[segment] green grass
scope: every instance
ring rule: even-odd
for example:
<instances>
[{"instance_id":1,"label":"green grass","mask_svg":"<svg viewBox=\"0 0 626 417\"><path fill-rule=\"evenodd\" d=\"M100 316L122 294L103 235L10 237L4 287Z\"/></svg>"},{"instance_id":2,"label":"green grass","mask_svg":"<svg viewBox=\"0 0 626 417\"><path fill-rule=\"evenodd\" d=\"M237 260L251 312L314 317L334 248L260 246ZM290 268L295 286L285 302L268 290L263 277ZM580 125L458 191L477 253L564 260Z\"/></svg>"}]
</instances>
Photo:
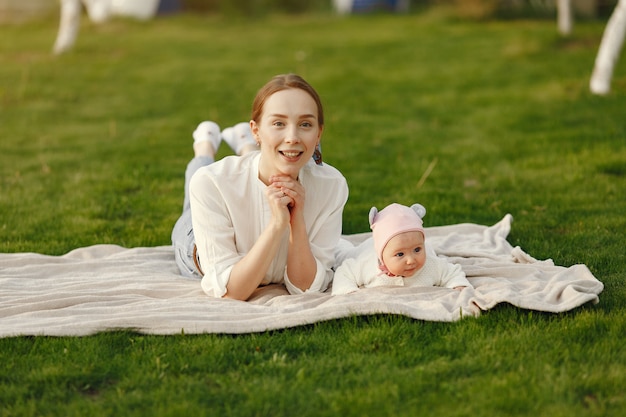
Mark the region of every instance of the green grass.
<instances>
[{"instance_id":1,"label":"green grass","mask_svg":"<svg viewBox=\"0 0 626 417\"><path fill-rule=\"evenodd\" d=\"M422 322L395 316L358 317L262 334L150 336L121 331L82 338L17 337L0 339L0 416L160 415L440 416L622 416L626 410L626 306L624 235L626 228L626 67L622 59L616 68L610 96L591 96L587 87L604 22L579 22L571 39L558 37L554 21L521 20L465 22L430 12L403 16L364 16L342 19L323 14L289 16L269 15L256 19L182 15L142 23L120 20L98 27L84 21L76 47L68 54L57 58L49 54L57 28L54 20L0 28L0 251L61 254L80 246L109 242L130 247L169 244L169 234L181 208L183 169L191 154L191 132L199 121L212 118L225 127L247 118L255 91L275 73L298 72L310 81L324 98L327 121L323 144L324 159L344 172L352 191L345 212L344 233L366 232L370 206L421 201L427 208L426 226L471 222L491 225L510 212L515 219L509 240L538 259L552 258L558 265L586 264L606 286L599 303L562 314L544 314L501 305L477 318L453 323Z\"/></svg>"}]
</instances>

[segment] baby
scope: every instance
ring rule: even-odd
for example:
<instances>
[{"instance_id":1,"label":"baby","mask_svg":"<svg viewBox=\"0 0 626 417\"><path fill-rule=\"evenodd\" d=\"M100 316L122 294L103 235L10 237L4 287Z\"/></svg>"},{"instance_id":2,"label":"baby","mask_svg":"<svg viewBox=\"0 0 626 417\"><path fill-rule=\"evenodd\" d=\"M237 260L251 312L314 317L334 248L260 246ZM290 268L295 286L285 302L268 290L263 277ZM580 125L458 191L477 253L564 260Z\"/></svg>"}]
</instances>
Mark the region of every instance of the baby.
<instances>
[{"instance_id":1,"label":"baby","mask_svg":"<svg viewBox=\"0 0 626 417\"><path fill-rule=\"evenodd\" d=\"M332 289L332 295L344 294L356 291L361 287L392 286L440 286L459 290L471 286L460 266L449 262L439 257L431 250L427 254L422 218L427 211L421 204L414 204L410 207L394 203L379 211L374 207L370 210L369 221L372 231L372 238L368 239L355 248L339 266L335 272Z\"/></svg>"}]
</instances>

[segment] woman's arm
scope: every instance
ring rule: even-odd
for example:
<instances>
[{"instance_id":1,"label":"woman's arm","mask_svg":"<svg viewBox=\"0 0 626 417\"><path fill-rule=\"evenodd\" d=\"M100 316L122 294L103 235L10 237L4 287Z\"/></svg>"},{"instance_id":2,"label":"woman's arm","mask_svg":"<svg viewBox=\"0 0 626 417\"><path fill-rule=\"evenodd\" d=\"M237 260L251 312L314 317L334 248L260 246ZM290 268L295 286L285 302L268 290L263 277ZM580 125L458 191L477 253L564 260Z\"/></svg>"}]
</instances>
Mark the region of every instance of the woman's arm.
<instances>
[{"instance_id":1,"label":"woman's arm","mask_svg":"<svg viewBox=\"0 0 626 417\"><path fill-rule=\"evenodd\" d=\"M289 227L291 215L289 206L293 203L293 199L279 186L271 184L266 190L266 195L272 214L270 221L248 253L233 266L227 286L227 291L224 297L242 300L246 300L257 289L278 252L282 238Z\"/></svg>"},{"instance_id":2,"label":"woman's arm","mask_svg":"<svg viewBox=\"0 0 626 417\"><path fill-rule=\"evenodd\" d=\"M249 252L233 266L227 286L227 291L223 298L228 298L242 300L247 300L251 295L259 286L278 251L282 234L284 233L284 229L277 225L270 224L263 232Z\"/></svg>"},{"instance_id":3,"label":"woman's arm","mask_svg":"<svg viewBox=\"0 0 626 417\"><path fill-rule=\"evenodd\" d=\"M282 192L275 188L258 193L258 183L249 181L249 171L240 158L236 160L225 160L230 163L216 163L211 170L207 169L198 171L191 180L189 189L194 233L200 264L204 273L201 284L204 291L211 296L246 300L268 276L268 271L287 237L289 222L289 211L287 207L291 200L284 197ZM270 210L268 222L262 227L261 222L263 199L267 202ZM247 204L244 198L249 198Z\"/></svg>"},{"instance_id":4,"label":"woman's arm","mask_svg":"<svg viewBox=\"0 0 626 417\"><path fill-rule=\"evenodd\" d=\"M289 229L290 231L287 264L287 274L291 283L302 291L308 290L315 278L317 270L317 264L311 249L304 216L305 194L305 189L298 181L286 176L274 176L270 178L271 184L270 188L275 187L281 191L290 201L287 206L289 213Z\"/></svg>"}]
</instances>

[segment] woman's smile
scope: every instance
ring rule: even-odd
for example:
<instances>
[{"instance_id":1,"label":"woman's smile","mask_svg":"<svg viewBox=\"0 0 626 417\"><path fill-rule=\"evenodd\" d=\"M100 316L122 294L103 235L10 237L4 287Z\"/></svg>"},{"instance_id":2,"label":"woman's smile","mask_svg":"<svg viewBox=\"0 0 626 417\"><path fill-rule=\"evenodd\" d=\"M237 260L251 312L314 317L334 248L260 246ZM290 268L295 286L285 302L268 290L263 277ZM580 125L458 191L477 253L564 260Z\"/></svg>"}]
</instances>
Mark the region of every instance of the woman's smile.
<instances>
[{"instance_id":1,"label":"woman's smile","mask_svg":"<svg viewBox=\"0 0 626 417\"><path fill-rule=\"evenodd\" d=\"M290 160L297 160L299 156L303 154L303 152L299 151L287 151L283 150L278 152L283 155L286 158Z\"/></svg>"}]
</instances>

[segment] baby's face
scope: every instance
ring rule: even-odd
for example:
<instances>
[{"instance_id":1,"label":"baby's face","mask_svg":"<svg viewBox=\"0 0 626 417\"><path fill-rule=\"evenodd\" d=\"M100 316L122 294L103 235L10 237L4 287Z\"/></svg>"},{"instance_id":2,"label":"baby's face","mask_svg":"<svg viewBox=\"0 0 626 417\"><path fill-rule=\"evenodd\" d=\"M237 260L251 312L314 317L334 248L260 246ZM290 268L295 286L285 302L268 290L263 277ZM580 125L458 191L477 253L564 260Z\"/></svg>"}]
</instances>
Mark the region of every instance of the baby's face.
<instances>
[{"instance_id":1,"label":"baby's face","mask_svg":"<svg viewBox=\"0 0 626 417\"><path fill-rule=\"evenodd\" d=\"M426 260L426 254L423 233L416 231L412 231L399 234L390 239L384 248L382 254L383 262L391 274L409 278L422 268Z\"/></svg>"}]
</instances>

